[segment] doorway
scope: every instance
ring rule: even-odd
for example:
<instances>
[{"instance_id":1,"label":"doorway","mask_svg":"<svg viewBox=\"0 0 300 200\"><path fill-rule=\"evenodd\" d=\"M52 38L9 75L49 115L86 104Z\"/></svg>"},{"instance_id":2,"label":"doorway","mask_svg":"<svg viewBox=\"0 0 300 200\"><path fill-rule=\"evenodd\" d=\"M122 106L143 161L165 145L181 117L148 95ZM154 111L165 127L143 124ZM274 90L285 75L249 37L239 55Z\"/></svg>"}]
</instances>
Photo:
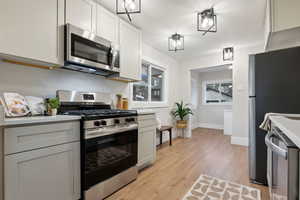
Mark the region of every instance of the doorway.
<instances>
[{"instance_id":1,"label":"doorway","mask_svg":"<svg viewBox=\"0 0 300 200\"><path fill-rule=\"evenodd\" d=\"M233 91L233 81L232 64L216 66L211 67L195 69L191 69L191 106L193 110L194 114L192 117L191 125L192 129L198 128L202 128L215 129L222 130L225 135L232 135L232 113Z\"/></svg>"}]
</instances>

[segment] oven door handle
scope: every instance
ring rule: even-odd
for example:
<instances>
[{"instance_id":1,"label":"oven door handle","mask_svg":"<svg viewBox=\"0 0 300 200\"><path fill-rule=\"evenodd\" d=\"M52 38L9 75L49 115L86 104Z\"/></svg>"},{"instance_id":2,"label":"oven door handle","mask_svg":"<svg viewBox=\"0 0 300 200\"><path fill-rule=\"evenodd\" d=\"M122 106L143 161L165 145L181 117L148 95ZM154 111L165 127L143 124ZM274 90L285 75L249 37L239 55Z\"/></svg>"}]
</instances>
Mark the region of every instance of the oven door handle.
<instances>
[{"instance_id":1,"label":"oven door handle","mask_svg":"<svg viewBox=\"0 0 300 200\"><path fill-rule=\"evenodd\" d=\"M90 130L86 131L85 135L85 139L90 139L94 138L99 137L110 135L117 134L117 133L129 131L134 130L138 130L138 125L136 124L132 124L124 127L120 127L113 129L106 130L104 129Z\"/></svg>"},{"instance_id":2,"label":"oven door handle","mask_svg":"<svg viewBox=\"0 0 300 200\"><path fill-rule=\"evenodd\" d=\"M288 156L288 152L284 149L280 147L272 142L272 138L276 137L276 135L274 133L270 132L269 131L265 138L265 142L268 148L273 152L285 158L286 160Z\"/></svg>"}]
</instances>

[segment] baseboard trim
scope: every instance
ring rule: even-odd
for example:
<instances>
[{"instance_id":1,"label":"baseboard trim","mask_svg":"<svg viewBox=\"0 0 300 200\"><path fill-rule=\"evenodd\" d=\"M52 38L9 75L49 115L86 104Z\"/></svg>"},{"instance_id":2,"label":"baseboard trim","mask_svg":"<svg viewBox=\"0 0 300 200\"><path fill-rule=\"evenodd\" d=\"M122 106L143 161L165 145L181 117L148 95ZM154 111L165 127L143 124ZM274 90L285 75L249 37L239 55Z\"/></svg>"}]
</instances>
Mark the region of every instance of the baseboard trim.
<instances>
[{"instance_id":1,"label":"baseboard trim","mask_svg":"<svg viewBox=\"0 0 300 200\"><path fill-rule=\"evenodd\" d=\"M199 125L195 123L192 123L191 128L192 130L200 127L199 126Z\"/></svg>"},{"instance_id":2,"label":"baseboard trim","mask_svg":"<svg viewBox=\"0 0 300 200\"><path fill-rule=\"evenodd\" d=\"M249 142L248 144L248 138L246 137L231 137L231 144L235 145L248 146Z\"/></svg>"},{"instance_id":3,"label":"baseboard trim","mask_svg":"<svg viewBox=\"0 0 300 200\"><path fill-rule=\"evenodd\" d=\"M199 123L199 127L203 128L216 129L223 130L224 129L223 125L208 123Z\"/></svg>"}]
</instances>

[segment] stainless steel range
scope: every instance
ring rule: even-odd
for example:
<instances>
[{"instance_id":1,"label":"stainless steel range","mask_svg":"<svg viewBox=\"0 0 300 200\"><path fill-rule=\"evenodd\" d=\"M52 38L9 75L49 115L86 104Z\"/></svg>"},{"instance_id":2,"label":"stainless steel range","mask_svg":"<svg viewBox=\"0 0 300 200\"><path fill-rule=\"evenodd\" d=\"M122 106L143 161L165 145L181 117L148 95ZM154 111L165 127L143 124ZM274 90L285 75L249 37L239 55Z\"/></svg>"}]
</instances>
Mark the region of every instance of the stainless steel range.
<instances>
[{"instance_id":1,"label":"stainless steel range","mask_svg":"<svg viewBox=\"0 0 300 200\"><path fill-rule=\"evenodd\" d=\"M267 175L270 194L270 199L273 200L299 200L299 148L278 128L273 124L270 132L266 135L265 142L268 148L268 171Z\"/></svg>"},{"instance_id":2,"label":"stainless steel range","mask_svg":"<svg viewBox=\"0 0 300 200\"><path fill-rule=\"evenodd\" d=\"M70 91L58 91L57 95L61 103L60 114L71 115L78 115L82 116L81 125L81 179L82 197L86 200L99 200L108 196L137 178L137 158L138 132L137 111L119 110L111 109L110 102L110 95L101 93L94 93Z\"/></svg>"}]
</instances>

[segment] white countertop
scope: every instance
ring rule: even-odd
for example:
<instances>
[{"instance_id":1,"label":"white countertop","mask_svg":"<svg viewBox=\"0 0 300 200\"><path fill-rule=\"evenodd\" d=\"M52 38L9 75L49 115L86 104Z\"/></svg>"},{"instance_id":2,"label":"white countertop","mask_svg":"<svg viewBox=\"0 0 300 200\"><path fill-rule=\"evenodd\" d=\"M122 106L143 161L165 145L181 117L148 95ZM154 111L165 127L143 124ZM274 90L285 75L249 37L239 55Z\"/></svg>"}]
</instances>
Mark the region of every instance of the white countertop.
<instances>
[{"instance_id":1,"label":"white countertop","mask_svg":"<svg viewBox=\"0 0 300 200\"><path fill-rule=\"evenodd\" d=\"M280 116L270 116L270 119L274 125L280 129L286 136L300 148L300 120L297 120L286 118L288 117ZM299 117L299 119L300 119L300 114L291 114L290 117Z\"/></svg>"},{"instance_id":2,"label":"white countertop","mask_svg":"<svg viewBox=\"0 0 300 200\"><path fill-rule=\"evenodd\" d=\"M138 115L142 115L155 114L155 111L151 109L138 109L137 111Z\"/></svg>"},{"instance_id":3,"label":"white countertop","mask_svg":"<svg viewBox=\"0 0 300 200\"><path fill-rule=\"evenodd\" d=\"M61 115L58 115L56 116L39 116L25 117L11 118L7 118L2 122L0 122L0 126L4 126L2 127L9 126L26 125L31 124L44 123L57 122L68 121L72 121L81 119L81 117L79 116Z\"/></svg>"}]
</instances>

